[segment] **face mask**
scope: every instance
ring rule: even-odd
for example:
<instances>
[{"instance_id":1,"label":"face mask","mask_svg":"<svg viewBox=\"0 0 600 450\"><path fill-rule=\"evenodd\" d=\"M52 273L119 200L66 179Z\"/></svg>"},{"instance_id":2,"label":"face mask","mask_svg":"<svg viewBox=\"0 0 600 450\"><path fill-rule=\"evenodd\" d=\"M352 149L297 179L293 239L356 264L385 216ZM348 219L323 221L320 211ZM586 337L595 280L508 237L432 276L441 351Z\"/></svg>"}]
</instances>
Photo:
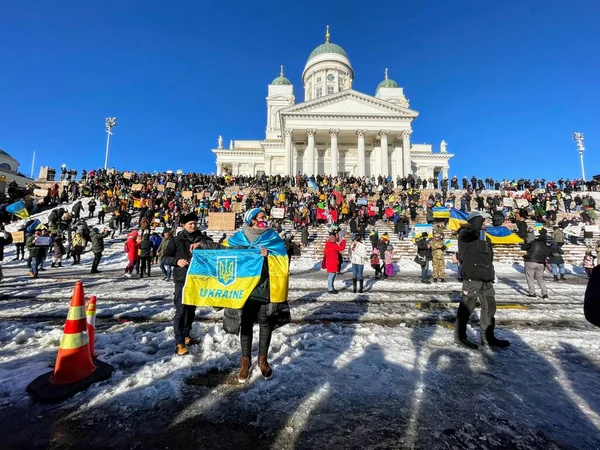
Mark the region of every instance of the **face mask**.
<instances>
[{"instance_id":1,"label":"face mask","mask_svg":"<svg viewBox=\"0 0 600 450\"><path fill-rule=\"evenodd\" d=\"M267 221L266 221L258 221L256 225L258 227L256 228L265 229L269 227L269 225Z\"/></svg>"}]
</instances>

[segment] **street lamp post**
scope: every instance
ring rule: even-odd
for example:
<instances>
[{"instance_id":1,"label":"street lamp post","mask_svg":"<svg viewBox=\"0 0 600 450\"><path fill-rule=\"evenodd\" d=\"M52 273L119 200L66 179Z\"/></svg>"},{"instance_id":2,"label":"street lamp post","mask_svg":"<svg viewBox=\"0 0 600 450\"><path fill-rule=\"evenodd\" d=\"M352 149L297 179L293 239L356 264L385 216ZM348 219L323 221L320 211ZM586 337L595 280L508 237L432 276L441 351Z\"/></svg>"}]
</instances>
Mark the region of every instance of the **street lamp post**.
<instances>
[{"instance_id":1,"label":"street lamp post","mask_svg":"<svg viewBox=\"0 0 600 450\"><path fill-rule=\"evenodd\" d=\"M106 149L105 162L104 169L107 170L108 168L108 161L109 151L110 137L112 134L111 129L116 126L117 122L116 116L112 118L106 118L106 126L107 140Z\"/></svg>"},{"instance_id":2,"label":"street lamp post","mask_svg":"<svg viewBox=\"0 0 600 450\"><path fill-rule=\"evenodd\" d=\"M581 165L582 178L582 182L585 183L586 180L585 177L584 167L583 154L585 150L584 143L584 137L583 133L578 132L574 132L573 135L573 140L577 142Z\"/></svg>"}]
</instances>

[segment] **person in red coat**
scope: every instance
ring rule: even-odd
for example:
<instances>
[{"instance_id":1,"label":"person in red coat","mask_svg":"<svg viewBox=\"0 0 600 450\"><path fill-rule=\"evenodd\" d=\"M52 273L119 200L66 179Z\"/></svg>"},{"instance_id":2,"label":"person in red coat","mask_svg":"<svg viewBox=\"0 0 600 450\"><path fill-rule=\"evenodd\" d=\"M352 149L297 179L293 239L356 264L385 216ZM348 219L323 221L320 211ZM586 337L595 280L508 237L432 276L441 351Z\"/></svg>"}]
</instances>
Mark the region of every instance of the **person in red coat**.
<instances>
[{"instance_id":1,"label":"person in red coat","mask_svg":"<svg viewBox=\"0 0 600 450\"><path fill-rule=\"evenodd\" d=\"M125 269L125 277L130 278L133 270L138 260L139 256L139 253L138 232L134 231L127 236L127 240L125 246L125 251L128 256L128 264Z\"/></svg>"},{"instance_id":2,"label":"person in red coat","mask_svg":"<svg viewBox=\"0 0 600 450\"><path fill-rule=\"evenodd\" d=\"M338 256L346 248L346 240L342 239L338 244L337 238L335 233L330 233L328 240L325 245L324 251L325 261L325 266L328 273L328 292L332 294L338 294L338 291L334 289L334 281L337 273L340 267Z\"/></svg>"}]
</instances>

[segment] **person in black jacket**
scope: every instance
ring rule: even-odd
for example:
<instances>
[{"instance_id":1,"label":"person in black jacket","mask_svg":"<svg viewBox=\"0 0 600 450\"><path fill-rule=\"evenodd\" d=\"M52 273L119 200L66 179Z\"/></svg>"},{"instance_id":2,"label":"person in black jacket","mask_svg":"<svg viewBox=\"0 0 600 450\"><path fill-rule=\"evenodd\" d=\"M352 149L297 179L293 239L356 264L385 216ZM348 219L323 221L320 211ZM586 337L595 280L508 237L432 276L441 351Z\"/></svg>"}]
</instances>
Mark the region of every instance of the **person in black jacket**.
<instances>
[{"instance_id":1,"label":"person in black jacket","mask_svg":"<svg viewBox=\"0 0 600 450\"><path fill-rule=\"evenodd\" d=\"M586 319L595 326L600 327L600 266L596 266L592 271L592 273L589 279L584 298L584 314Z\"/></svg>"},{"instance_id":2,"label":"person in black jacket","mask_svg":"<svg viewBox=\"0 0 600 450\"><path fill-rule=\"evenodd\" d=\"M547 230L543 228L536 239L528 243L522 244L521 249L528 251L524 258L525 271L529 292L526 296L536 298L535 289L535 281L537 281L540 287L543 299L548 299L547 288L543 276L546 259L550 254L551 250L548 244Z\"/></svg>"},{"instance_id":3,"label":"person in black jacket","mask_svg":"<svg viewBox=\"0 0 600 450\"><path fill-rule=\"evenodd\" d=\"M499 339L494 335L496 305L493 284L495 277L493 262L493 253L491 242L485 239L485 227L484 223L486 219L491 219L490 215L484 212L474 211L467 216L467 224L462 226L458 236L458 246L463 282L463 298L458 307L454 339L457 344L472 349L478 349L477 345L467 339L467 324L470 316L479 300L481 304L480 322L481 332L481 341L482 345L501 347L506 347L510 345L508 341Z\"/></svg>"},{"instance_id":4,"label":"person in black jacket","mask_svg":"<svg viewBox=\"0 0 600 450\"><path fill-rule=\"evenodd\" d=\"M7 245L11 244L13 241L12 234L4 231L4 227L2 225L2 229L0 231L0 261L3 261L4 257L4 247ZM3 275L1 265L0 268L0 282L3 278Z\"/></svg>"},{"instance_id":5,"label":"person in black jacket","mask_svg":"<svg viewBox=\"0 0 600 450\"><path fill-rule=\"evenodd\" d=\"M104 251L104 238L108 237L111 233L110 230L105 230L102 232L95 226L90 233L90 237L92 245L92 253L94 254L94 258L90 274L96 274L101 272L97 269L101 260L103 249Z\"/></svg>"},{"instance_id":6,"label":"person in black jacket","mask_svg":"<svg viewBox=\"0 0 600 450\"><path fill-rule=\"evenodd\" d=\"M147 276L150 277L151 262L152 256L152 245L149 239L150 235L146 232L143 236L140 243L139 252L139 257L141 265L140 272L140 278L144 278L144 273L147 272Z\"/></svg>"},{"instance_id":7,"label":"person in black jacket","mask_svg":"<svg viewBox=\"0 0 600 450\"><path fill-rule=\"evenodd\" d=\"M182 294L193 250L198 248L203 249L215 248L216 246L208 237L196 229L198 218L195 213L181 214L180 220L183 230L174 237L169 243L163 254L162 260L164 264L174 267L173 273L175 314L174 319L174 329L176 344L176 353L181 356L189 353L188 346L197 344L197 341L191 338L190 333L195 315L196 307L191 305L183 305L182 300Z\"/></svg>"},{"instance_id":8,"label":"person in black jacket","mask_svg":"<svg viewBox=\"0 0 600 450\"><path fill-rule=\"evenodd\" d=\"M417 251L419 263L421 266L422 273L421 274L421 280L423 283L430 284L428 280L428 266L429 262L432 258L431 247L427 232L423 232L420 238L415 242L417 247Z\"/></svg>"}]
</instances>

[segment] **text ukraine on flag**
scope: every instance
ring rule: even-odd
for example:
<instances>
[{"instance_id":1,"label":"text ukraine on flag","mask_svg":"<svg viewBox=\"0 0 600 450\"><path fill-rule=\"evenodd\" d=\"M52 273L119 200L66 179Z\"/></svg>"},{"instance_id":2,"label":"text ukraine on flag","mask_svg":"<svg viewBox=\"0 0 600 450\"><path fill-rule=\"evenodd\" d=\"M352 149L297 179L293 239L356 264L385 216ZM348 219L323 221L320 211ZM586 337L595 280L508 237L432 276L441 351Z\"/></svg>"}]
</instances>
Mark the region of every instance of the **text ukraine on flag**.
<instances>
[{"instance_id":1,"label":"text ukraine on flag","mask_svg":"<svg viewBox=\"0 0 600 450\"><path fill-rule=\"evenodd\" d=\"M248 248L246 249L209 250L194 250L183 292L183 304L199 306L211 306L241 309L249 296L259 282L264 258L262 257L258 248Z\"/></svg>"}]
</instances>

